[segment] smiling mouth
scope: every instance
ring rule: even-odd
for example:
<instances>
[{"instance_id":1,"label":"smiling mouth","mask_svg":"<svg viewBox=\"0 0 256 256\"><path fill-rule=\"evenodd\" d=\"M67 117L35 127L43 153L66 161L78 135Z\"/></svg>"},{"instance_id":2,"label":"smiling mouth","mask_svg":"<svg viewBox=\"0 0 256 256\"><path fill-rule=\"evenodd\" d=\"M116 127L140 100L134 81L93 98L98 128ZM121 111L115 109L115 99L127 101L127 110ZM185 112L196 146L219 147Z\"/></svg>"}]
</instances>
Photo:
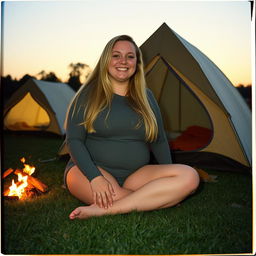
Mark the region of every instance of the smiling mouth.
<instances>
[{"instance_id":1,"label":"smiling mouth","mask_svg":"<svg viewBox=\"0 0 256 256\"><path fill-rule=\"evenodd\" d=\"M118 71L127 71L129 69L127 68L117 68Z\"/></svg>"}]
</instances>

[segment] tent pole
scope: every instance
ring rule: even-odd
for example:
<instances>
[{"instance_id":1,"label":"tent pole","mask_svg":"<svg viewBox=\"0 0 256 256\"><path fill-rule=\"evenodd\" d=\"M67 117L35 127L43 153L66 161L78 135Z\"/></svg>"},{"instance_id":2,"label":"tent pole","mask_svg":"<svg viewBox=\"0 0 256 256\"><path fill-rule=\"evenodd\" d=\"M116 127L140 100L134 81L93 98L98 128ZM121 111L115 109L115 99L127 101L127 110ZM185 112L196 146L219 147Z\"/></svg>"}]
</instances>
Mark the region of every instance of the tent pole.
<instances>
[{"instance_id":1,"label":"tent pole","mask_svg":"<svg viewBox=\"0 0 256 256\"><path fill-rule=\"evenodd\" d=\"M168 73L168 69L166 66L166 70L163 82L159 96L159 104L163 93L163 91L164 87L166 83Z\"/></svg>"},{"instance_id":2,"label":"tent pole","mask_svg":"<svg viewBox=\"0 0 256 256\"><path fill-rule=\"evenodd\" d=\"M181 99L182 101L181 96L181 82L179 79L179 108L178 112L179 110L178 116L179 114L179 132L181 132Z\"/></svg>"}]
</instances>

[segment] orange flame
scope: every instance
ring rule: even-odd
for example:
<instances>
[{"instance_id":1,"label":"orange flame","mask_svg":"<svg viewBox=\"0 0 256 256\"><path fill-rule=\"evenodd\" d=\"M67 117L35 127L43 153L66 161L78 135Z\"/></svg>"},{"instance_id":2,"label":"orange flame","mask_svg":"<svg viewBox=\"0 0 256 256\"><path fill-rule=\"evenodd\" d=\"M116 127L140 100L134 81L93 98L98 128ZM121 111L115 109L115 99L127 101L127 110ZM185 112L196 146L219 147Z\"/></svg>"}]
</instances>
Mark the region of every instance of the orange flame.
<instances>
[{"instance_id":1,"label":"orange flame","mask_svg":"<svg viewBox=\"0 0 256 256\"><path fill-rule=\"evenodd\" d=\"M34 173L35 169L35 167L33 166L31 166L27 164L25 164L25 160L26 161L24 157L23 156L20 160L24 165L23 172L28 173L26 174L32 175Z\"/></svg>"},{"instance_id":2,"label":"orange flame","mask_svg":"<svg viewBox=\"0 0 256 256\"><path fill-rule=\"evenodd\" d=\"M28 184L27 180L28 176L23 176L23 175L19 173L18 176L18 181L22 183L21 184L17 186L17 184L13 181L15 180L12 180L12 184L9 188L10 192L9 190L8 196L18 196L20 200L21 199L25 190L25 188L26 188Z\"/></svg>"},{"instance_id":3,"label":"orange flame","mask_svg":"<svg viewBox=\"0 0 256 256\"><path fill-rule=\"evenodd\" d=\"M26 174L32 175L34 173L35 169L35 167L33 166L27 165L29 164L24 164L25 167L23 168L23 172L28 173Z\"/></svg>"},{"instance_id":4,"label":"orange flame","mask_svg":"<svg viewBox=\"0 0 256 256\"><path fill-rule=\"evenodd\" d=\"M28 185L27 178L28 180L28 176L26 175L22 175L21 173L18 173L18 181L16 184L13 179L12 181L12 185L9 187L9 191L8 196L18 196L20 200L23 196L25 191L25 189ZM23 172L28 174L28 175L32 175L34 172L36 167L25 164L25 159L24 157L19 160L24 164Z\"/></svg>"}]
</instances>

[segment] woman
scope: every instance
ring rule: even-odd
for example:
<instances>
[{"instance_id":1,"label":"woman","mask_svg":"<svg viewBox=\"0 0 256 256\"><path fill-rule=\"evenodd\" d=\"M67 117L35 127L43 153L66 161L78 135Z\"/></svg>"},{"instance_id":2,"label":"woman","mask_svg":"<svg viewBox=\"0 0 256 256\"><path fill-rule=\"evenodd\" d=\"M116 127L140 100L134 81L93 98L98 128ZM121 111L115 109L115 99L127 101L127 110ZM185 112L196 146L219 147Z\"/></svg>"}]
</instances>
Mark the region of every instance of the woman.
<instances>
[{"instance_id":1,"label":"woman","mask_svg":"<svg viewBox=\"0 0 256 256\"><path fill-rule=\"evenodd\" d=\"M123 35L114 38L107 44L96 67L87 83L78 91L70 106L66 120L66 140L71 159L66 168L65 175L65 182L71 194L89 206L78 207L70 213L70 219L80 219L103 215L125 213L133 211L146 211L170 207L178 203L195 191L199 183L199 178L197 172L189 166L172 163L169 147L164 130L160 111L151 91L146 89L141 52L131 37ZM159 164L149 165L150 155L150 149Z\"/></svg>"}]
</instances>

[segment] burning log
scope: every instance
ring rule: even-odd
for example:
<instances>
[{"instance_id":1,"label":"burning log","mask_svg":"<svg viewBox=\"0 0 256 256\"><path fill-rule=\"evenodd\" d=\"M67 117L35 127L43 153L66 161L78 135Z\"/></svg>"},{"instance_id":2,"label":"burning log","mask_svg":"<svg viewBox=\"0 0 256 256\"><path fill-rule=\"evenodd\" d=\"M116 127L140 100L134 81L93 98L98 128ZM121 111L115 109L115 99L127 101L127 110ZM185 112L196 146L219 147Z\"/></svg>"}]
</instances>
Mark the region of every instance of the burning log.
<instances>
[{"instance_id":1,"label":"burning log","mask_svg":"<svg viewBox=\"0 0 256 256\"><path fill-rule=\"evenodd\" d=\"M3 179L7 177L9 175L14 171L12 168L7 169L4 173L3 172L2 179Z\"/></svg>"},{"instance_id":2,"label":"burning log","mask_svg":"<svg viewBox=\"0 0 256 256\"><path fill-rule=\"evenodd\" d=\"M48 186L41 182L40 180L25 173L21 170L20 169L16 169L14 173L17 175L19 174L17 173L23 174L21 175L26 176L28 177L27 182L28 180L28 184L30 184L37 188L38 190L42 192L46 192L48 190Z\"/></svg>"},{"instance_id":3,"label":"burning log","mask_svg":"<svg viewBox=\"0 0 256 256\"><path fill-rule=\"evenodd\" d=\"M19 160L22 162L24 166L23 170L19 169L14 170L10 168L3 173L2 178L3 179L12 173L13 173L18 176L18 181L16 182L12 179L12 185L7 188L3 191L4 198L10 200L24 199L28 197L33 197L41 194L46 192L48 190L48 186L46 185L38 179L34 177L30 176L34 173L36 167L25 164L25 158L23 158Z\"/></svg>"}]
</instances>

